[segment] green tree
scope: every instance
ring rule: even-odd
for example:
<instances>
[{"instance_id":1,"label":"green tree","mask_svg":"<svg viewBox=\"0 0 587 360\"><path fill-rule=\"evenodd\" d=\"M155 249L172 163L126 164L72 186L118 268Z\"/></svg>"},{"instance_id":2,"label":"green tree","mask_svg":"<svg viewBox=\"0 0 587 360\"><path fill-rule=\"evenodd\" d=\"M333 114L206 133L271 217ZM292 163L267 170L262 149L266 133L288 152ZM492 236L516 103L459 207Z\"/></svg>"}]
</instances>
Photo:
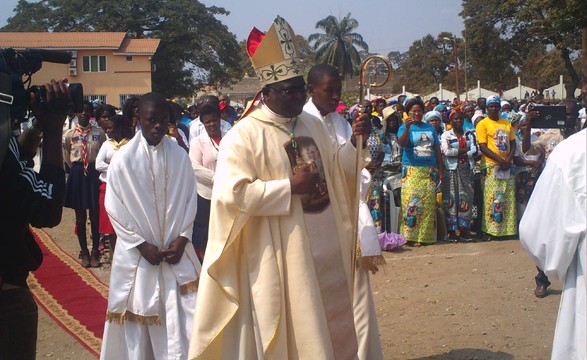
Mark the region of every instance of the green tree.
<instances>
[{"instance_id":1,"label":"green tree","mask_svg":"<svg viewBox=\"0 0 587 360\"><path fill-rule=\"evenodd\" d=\"M300 55L301 60L307 72L314 65L316 64L315 57L316 59L316 54L312 46L311 46L306 38L300 35L295 35L295 40L297 44Z\"/></svg>"},{"instance_id":2,"label":"green tree","mask_svg":"<svg viewBox=\"0 0 587 360\"><path fill-rule=\"evenodd\" d=\"M547 48L553 48L565 70L565 79L567 95L571 97L580 82L579 74L574 65L574 61L579 55L581 44L580 38L582 29L587 27L587 10L584 0L463 0L463 11L461 15L465 20L469 48L476 50L470 52L473 65L483 65L489 71L500 70L488 65L482 58L487 59L506 56L510 58L510 62L500 63L501 67L507 66L519 69L522 74L535 75L530 73L531 67L526 70L525 65L529 66L538 59L527 61L530 56L539 57L545 54ZM472 66L478 71L482 71L479 66ZM485 44L483 48L476 47Z\"/></svg>"},{"instance_id":3,"label":"green tree","mask_svg":"<svg viewBox=\"0 0 587 360\"><path fill-rule=\"evenodd\" d=\"M153 74L153 89L169 96L187 96L203 85L230 85L243 76L243 70L241 64L242 55L235 37L216 17L229 14L225 9L213 6L208 7L196 0L96 0L90 5L84 0L44 0L36 2L20 0L15 9L15 15L8 19L8 23L1 31L107 31L126 32L130 38L160 38L161 42L158 50L152 60L157 69Z\"/></svg>"},{"instance_id":4,"label":"green tree","mask_svg":"<svg viewBox=\"0 0 587 360\"><path fill-rule=\"evenodd\" d=\"M368 46L361 35L353 31L359 26L359 22L348 13L345 17L340 20L331 15L317 22L316 29L322 30L325 33L317 33L311 34L308 38L309 43L313 43L314 50L316 51L316 63L326 63L336 67L344 78L351 75L356 74L361 62L361 58L357 47L368 52Z\"/></svg>"},{"instance_id":5,"label":"green tree","mask_svg":"<svg viewBox=\"0 0 587 360\"><path fill-rule=\"evenodd\" d=\"M435 38L431 35L427 35L423 38L414 42L407 52L407 56L400 69L396 74L399 84L406 85L408 90L419 93L425 93L434 91L441 82L447 88L455 89L454 73L449 77L451 68L454 70L453 47L453 41L444 39L452 34L442 32Z\"/></svg>"},{"instance_id":6,"label":"green tree","mask_svg":"<svg viewBox=\"0 0 587 360\"><path fill-rule=\"evenodd\" d=\"M387 54L387 56L394 69L398 69L402 67L402 66L405 62L407 58L408 54L407 52L402 53L398 51L392 51Z\"/></svg>"}]
</instances>

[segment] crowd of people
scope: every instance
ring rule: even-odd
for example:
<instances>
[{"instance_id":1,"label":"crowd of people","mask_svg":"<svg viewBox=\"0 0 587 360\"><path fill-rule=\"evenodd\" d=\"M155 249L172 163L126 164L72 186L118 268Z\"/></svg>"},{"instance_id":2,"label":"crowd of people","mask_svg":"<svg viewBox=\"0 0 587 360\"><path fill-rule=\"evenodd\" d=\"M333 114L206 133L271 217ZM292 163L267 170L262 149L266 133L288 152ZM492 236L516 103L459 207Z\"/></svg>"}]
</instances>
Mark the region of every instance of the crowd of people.
<instances>
[{"instance_id":1,"label":"crowd of people","mask_svg":"<svg viewBox=\"0 0 587 360\"><path fill-rule=\"evenodd\" d=\"M496 95L471 101L443 101L403 96L390 101L383 97L364 102L349 112L339 106L341 81L335 68L319 64L309 73L307 92L305 86L294 87L293 93L305 102L304 111L320 119L333 145L339 148L352 137L353 120L363 115L369 124L366 146L370 161L365 164L362 199L366 210L361 221L368 223L361 237L364 258L379 257L384 236L394 234L403 240L391 248L406 244L419 247L442 241L454 242L489 241L494 238L516 237L518 225L545 162L556 145L581 127L577 103L563 100L567 115L563 129L534 129L531 121L539 117L541 104L504 101ZM239 122L256 123L246 112L243 121L231 105L227 95L206 95L184 110L177 104L152 93L139 98L128 99L122 112L107 104L84 103L84 112L70 115L64 126L63 143L65 165L68 171L64 205L75 210L81 262L84 267L100 266L100 255L109 243L111 260L116 247L117 233L122 233L120 247L133 248L131 230L140 223L122 201L142 203L136 189L140 187L160 195L154 197L168 201L166 191L170 177L186 192L184 181L170 167L166 156L158 168L151 162L144 165L151 171L152 187L135 177L142 172L138 167L129 177L129 168L141 163L138 159L130 159L127 165L118 168L118 178L108 174L111 162L120 149L134 142L140 151L140 138L151 145L145 131L153 126L140 109L153 102L165 118L157 132L168 146L176 146L191 162L179 161L175 166L187 168L193 173L195 194L187 193L180 196L194 209L179 215L184 223L194 222L180 248L194 250L190 280L201 276L200 264L205 259L210 231L231 230L224 225L210 220L211 211L228 211L214 208L213 191L216 179L239 178L233 184L251 181L251 170L242 169L242 165L258 157L259 153L251 153L252 144L230 150L235 159L223 159L223 169L217 169L220 150ZM319 148L296 134L303 128L271 126L279 131L255 138L267 141L281 134L290 139L287 156L294 172L305 169L312 172L324 165ZM328 203L328 173L319 173L314 195L303 195L302 209L319 213ZM107 339L120 338L121 326L130 310L109 301ZM367 315L353 317L368 319L363 343L359 344L365 354L382 350L371 342L378 330L372 307L368 303L362 307ZM536 297L545 297L550 281L538 267ZM138 247L137 251L151 264L163 263L168 252L160 251L160 256ZM112 281L110 286L130 281L119 274L132 274L136 269L128 269L114 262L118 281ZM114 177L127 190L133 187L132 195L105 190ZM90 217L92 246L89 251L86 231L87 211ZM140 214L152 220L166 217L162 208L160 214ZM370 293L367 274L360 283L367 284L363 293ZM232 189L235 195L257 190ZM171 246L175 239L164 236L166 246ZM118 350L104 347L105 354L113 354ZM150 149L148 159L154 160L157 153ZM142 313L150 311L139 307L131 311ZM148 226L150 232L164 224ZM185 305L187 300L178 298L176 302ZM238 196L230 202L246 201ZM377 261L370 263L372 269L377 269ZM123 207L125 215L115 215ZM159 183L164 172L165 183ZM189 238L193 246L186 247Z\"/></svg>"},{"instance_id":2,"label":"crowd of people","mask_svg":"<svg viewBox=\"0 0 587 360\"><path fill-rule=\"evenodd\" d=\"M256 359L260 358L383 359L369 277L384 261L380 250L391 233L397 241L394 246L422 247L440 241L456 242L487 241L513 237L544 166L557 144L581 129L577 102L566 100L560 103L567 111L563 127L543 129L532 126L540 116L541 105L526 101L508 102L495 95L470 101L427 99L402 95L391 101L383 96L357 103L343 117L340 102L343 81L334 66L315 65L304 80L295 46L287 46L295 36L286 21L278 17L266 34L253 28L246 49L263 86L243 112L234 109L227 94L205 95L186 109L154 92L128 99L120 112L111 105L86 102L81 113L69 114L63 125L63 162L68 174L65 187L54 194L64 198L64 206L74 209L82 266L97 267L105 244L109 244L112 265L106 321L101 354L102 359L130 358ZM538 267L535 296L544 297L550 284L545 273ZM88 249L86 226L89 214L92 246ZM352 194L359 190L361 202L354 205Z\"/></svg>"},{"instance_id":3,"label":"crowd of people","mask_svg":"<svg viewBox=\"0 0 587 360\"><path fill-rule=\"evenodd\" d=\"M532 189L549 154L557 144L580 129L585 121L579 117L579 105L573 100L565 100L557 104L565 107L564 126L543 129L532 127L532 121L540 116L541 103L501 100L497 95L471 100L440 101L436 98L425 99L400 95L397 100L387 101L384 96L363 103L363 110L371 114L372 130L368 141L372 162L367 166L374 179L369 205L379 232L396 232L404 236L410 246L420 247L441 240L452 242L480 240L485 241L517 235L517 224L531 195ZM392 192L394 176L401 176L401 197ZM358 108L350 107L349 120ZM401 207L401 212L394 211L394 207Z\"/></svg>"},{"instance_id":4,"label":"crowd of people","mask_svg":"<svg viewBox=\"0 0 587 360\"><path fill-rule=\"evenodd\" d=\"M309 74L307 92L305 86L294 88L300 98L308 98L304 111L322 119L334 145L341 146L352 136L353 119L363 115L368 120L369 128L366 143L370 160L365 166L366 180L363 185L362 203L368 210L362 215L368 219L370 235L361 237L376 239L376 245L362 244L365 257L379 256L384 235L395 234L404 240L391 248L399 246L407 242L408 246L419 247L442 241L454 242L489 241L494 238L516 237L518 225L545 162L556 145L581 127L576 102L563 100L567 115L563 129L534 129L531 121L539 117L541 104L504 101L496 95L471 101L440 101L436 98L404 97L389 101L383 96L363 103L349 112L339 106L341 80L334 68L319 64ZM111 260L116 246L117 232L129 232L106 203L109 166L116 153L134 138L146 138L145 127L151 126L141 113L142 97L128 99L122 112L111 105L84 103L84 112L70 115L64 126L63 143L65 165L68 173L64 205L75 210L81 262L84 267L100 267L100 255L109 243ZM155 101L167 118L159 132L189 157L195 180L193 229L189 234L196 256L192 263L201 263L207 250L212 202L220 149L223 140L241 120L226 94L204 96L185 110L176 103L159 99ZM303 142L300 136L297 149L290 130L274 125L277 130L292 139L288 155L294 171L323 165L317 147ZM319 192L309 197L305 205L308 211L320 211L328 194L326 175L321 173L316 188ZM550 281L538 267L536 297L545 297ZM259 156L251 153L248 145L248 151L233 149L235 165ZM109 310L109 322L124 323L124 312ZM223 170L220 179L247 175L232 168ZM88 250L86 231L87 211L91 225L92 247ZM158 261L151 254L144 256L149 263L160 263L164 257L163 251ZM111 202L129 195L111 193ZM166 164L166 178L171 176L182 185ZM372 339L377 330L376 322L366 339ZM114 328L118 338L120 329L109 324L107 334ZM131 177L125 186L139 186ZM198 264L192 271L197 278L201 271ZM363 349L374 349L365 339ZM155 95L148 94L144 97L153 103ZM128 269L117 269L118 273L133 273ZM219 224L212 223L213 231L218 231ZM119 172L129 172L127 166ZM361 281L368 284L368 276ZM176 166L187 166L184 161Z\"/></svg>"},{"instance_id":5,"label":"crowd of people","mask_svg":"<svg viewBox=\"0 0 587 360\"><path fill-rule=\"evenodd\" d=\"M582 126L576 102L564 100L560 104L568 107L566 125L562 130L533 128L530 121L538 117L541 103L505 101L496 96L469 101L440 101L436 98L425 99L400 95L397 100L388 101L383 95L353 108L351 112L337 106L336 113L348 122L349 128L355 113L361 112L369 114L371 128L367 143L371 160L366 167L370 174L370 183L365 200L379 234L394 233L402 235L409 246L419 247L440 241L459 242L482 241L517 235L517 226L545 161L555 146ZM65 206L75 209L77 235L81 249L80 258L84 267L99 266L99 259L109 242L112 254L116 237L103 204L106 188L108 164L116 151L130 140L141 127L138 115L138 97L127 99L123 112L107 104L84 103L84 113L70 115L64 129L64 160L69 170ZM201 261L206 250L211 197L220 142L240 117L226 94L204 96L185 110L175 102L167 101L170 119L166 136L188 152L198 183L198 208L192 240ZM87 212L89 212L92 242L91 251L87 249L86 230Z\"/></svg>"}]
</instances>

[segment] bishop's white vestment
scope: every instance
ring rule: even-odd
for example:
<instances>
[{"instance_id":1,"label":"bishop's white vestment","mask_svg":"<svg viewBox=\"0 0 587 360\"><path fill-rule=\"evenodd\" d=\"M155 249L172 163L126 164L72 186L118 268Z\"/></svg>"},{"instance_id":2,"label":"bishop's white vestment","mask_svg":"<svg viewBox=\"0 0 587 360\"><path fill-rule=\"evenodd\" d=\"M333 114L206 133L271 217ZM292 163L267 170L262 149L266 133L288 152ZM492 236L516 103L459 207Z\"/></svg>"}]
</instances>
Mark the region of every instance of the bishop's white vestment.
<instances>
[{"instance_id":1,"label":"bishop's white vestment","mask_svg":"<svg viewBox=\"0 0 587 360\"><path fill-rule=\"evenodd\" d=\"M355 178L355 147L349 142L338 148L334 145L318 119L304 112L292 120L279 117L260 102L253 111L232 128L221 143L212 198L209 241L204 262L190 350L190 359L353 359L358 354L351 293L352 233L350 200ZM292 168L311 159L321 174L314 193L302 196L291 194ZM294 135L295 143L289 133Z\"/></svg>"}]
</instances>

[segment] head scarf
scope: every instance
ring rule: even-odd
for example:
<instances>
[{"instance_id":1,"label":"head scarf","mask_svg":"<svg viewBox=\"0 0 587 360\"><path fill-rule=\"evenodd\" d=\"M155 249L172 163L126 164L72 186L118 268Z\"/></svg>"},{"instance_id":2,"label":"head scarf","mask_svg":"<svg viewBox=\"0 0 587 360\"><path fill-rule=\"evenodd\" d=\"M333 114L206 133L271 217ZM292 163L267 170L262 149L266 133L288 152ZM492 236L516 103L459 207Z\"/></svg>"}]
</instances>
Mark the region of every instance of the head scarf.
<instances>
[{"instance_id":1,"label":"head scarf","mask_svg":"<svg viewBox=\"0 0 587 360\"><path fill-rule=\"evenodd\" d=\"M510 103L508 101L502 100L500 103L500 104L502 108L505 104L506 105L510 106L510 108L512 107Z\"/></svg>"},{"instance_id":2,"label":"head scarf","mask_svg":"<svg viewBox=\"0 0 587 360\"><path fill-rule=\"evenodd\" d=\"M403 104L404 108L407 104L410 99L411 101L411 97L407 96L406 97L403 102Z\"/></svg>"},{"instance_id":3,"label":"head scarf","mask_svg":"<svg viewBox=\"0 0 587 360\"><path fill-rule=\"evenodd\" d=\"M444 104L441 104L437 105L434 109L435 111L440 112L444 110L447 110L447 106Z\"/></svg>"},{"instance_id":4,"label":"head scarf","mask_svg":"<svg viewBox=\"0 0 587 360\"><path fill-rule=\"evenodd\" d=\"M492 95L488 97L486 101L486 106L488 106L491 104L496 103L501 105L501 100L499 96L495 95Z\"/></svg>"},{"instance_id":5,"label":"head scarf","mask_svg":"<svg viewBox=\"0 0 587 360\"><path fill-rule=\"evenodd\" d=\"M482 114L475 114L472 118L471 122L474 124L477 119L480 118L484 118L484 115Z\"/></svg>"},{"instance_id":6,"label":"head scarf","mask_svg":"<svg viewBox=\"0 0 587 360\"><path fill-rule=\"evenodd\" d=\"M428 111L424 116L424 122L428 123L430 119L434 118L435 117L442 121L442 116L440 112L436 111Z\"/></svg>"},{"instance_id":7,"label":"head scarf","mask_svg":"<svg viewBox=\"0 0 587 360\"><path fill-rule=\"evenodd\" d=\"M463 111L460 106L458 107L452 108L449 114L447 115L450 120L451 118L451 117L457 113L463 113Z\"/></svg>"}]
</instances>

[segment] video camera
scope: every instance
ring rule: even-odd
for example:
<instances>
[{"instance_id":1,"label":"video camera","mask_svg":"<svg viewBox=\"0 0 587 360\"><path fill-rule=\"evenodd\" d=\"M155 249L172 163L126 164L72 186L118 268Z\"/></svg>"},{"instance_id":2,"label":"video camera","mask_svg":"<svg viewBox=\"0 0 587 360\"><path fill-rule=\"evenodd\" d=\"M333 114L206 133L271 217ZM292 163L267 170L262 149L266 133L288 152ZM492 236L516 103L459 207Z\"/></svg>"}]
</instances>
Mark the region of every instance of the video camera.
<instances>
[{"instance_id":1,"label":"video camera","mask_svg":"<svg viewBox=\"0 0 587 360\"><path fill-rule=\"evenodd\" d=\"M41 86L31 86L31 75L41 69L43 62L47 62L67 64L71 61L71 54L67 52L36 49L15 50L10 48L0 50L0 166L2 165L10 136L15 125L25 121L30 100L31 93L35 93L41 108L49 111L78 112L83 112L83 88L81 83L68 83L71 99L67 104L60 101L47 102L45 88Z\"/></svg>"}]
</instances>

